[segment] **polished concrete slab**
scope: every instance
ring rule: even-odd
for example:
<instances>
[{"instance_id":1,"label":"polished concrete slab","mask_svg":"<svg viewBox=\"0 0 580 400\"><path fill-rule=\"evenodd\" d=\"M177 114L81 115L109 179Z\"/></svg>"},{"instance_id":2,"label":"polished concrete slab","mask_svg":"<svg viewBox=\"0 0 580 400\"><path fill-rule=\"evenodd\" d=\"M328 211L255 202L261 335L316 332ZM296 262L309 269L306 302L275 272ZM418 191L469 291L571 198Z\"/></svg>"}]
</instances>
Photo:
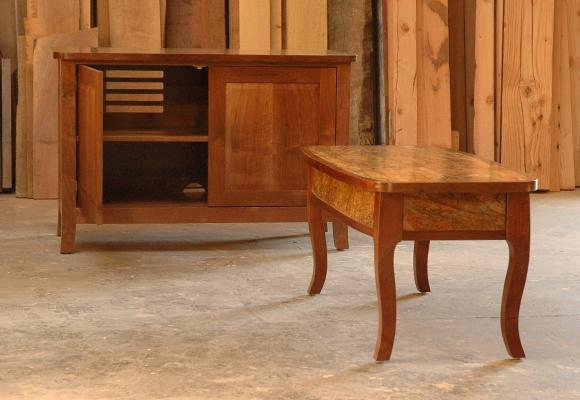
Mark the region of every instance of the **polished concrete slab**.
<instances>
[{"instance_id":1,"label":"polished concrete slab","mask_svg":"<svg viewBox=\"0 0 580 400\"><path fill-rule=\"evenodd\" d=\"M507 245L503 242L440 242L432 244L430 270L432 293L422 296L415 293L412 272L412 244L403 242L397 250L398 328L392 361L378 364L372 360L377 318L371 240L352 232L350 251L329 253L329 276L323 294L314 298L305 295L311 272L310 245L305 224L81 226L78 235L78 253L60 256L55 232L56 202L21 200L9 195L0 195L0 399L451 399L580 399L580 192L533 195L533 237L530 273L522 310L521 331L528 358L519 362L507 358L499 328L499 306L507 259Z\"/></svg>"}]
</instances>

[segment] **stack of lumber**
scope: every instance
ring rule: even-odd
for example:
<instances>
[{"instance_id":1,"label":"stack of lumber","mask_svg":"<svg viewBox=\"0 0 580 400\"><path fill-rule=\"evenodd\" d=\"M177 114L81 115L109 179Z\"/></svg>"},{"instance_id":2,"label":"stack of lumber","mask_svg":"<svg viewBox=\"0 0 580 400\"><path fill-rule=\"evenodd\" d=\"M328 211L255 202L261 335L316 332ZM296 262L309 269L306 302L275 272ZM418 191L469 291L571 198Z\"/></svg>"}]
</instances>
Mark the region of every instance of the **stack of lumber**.
<instances>
[{"instance_id":1,"label":"stack of lumber","mask_svg":"<svg viewBox=\"0 0 580 400\"><path fill-rule=\"evenodd\" d=\"M16 191L18 196L42 199L57 197L58 175L58 65L52 56L52 48L62 46L97 46L97 30L90 30L90 0L26 0L24 9L19 9L17 18L22 18L24 29L23 35L18 35L18 68L19 90L17 111L16 158L16 168L17 180Z\"/></svg>"},{"instance_id":2,"label":"stack of lumber","mask_svg":"<svg viewBox=\"0 0 580 400\"><path fill-rule=\"evenodd\" d=\"M573 0L538 0L534 1L516 0L449 0L450 13L456 17L450 19L452 83L452 112L453 128L461 132L462 139L460 148L489 159L493 159L538 179L540 190L573 190L580 182L580 70L577 64L580 39L580 2Z\"/></svg>"}]
</instances>

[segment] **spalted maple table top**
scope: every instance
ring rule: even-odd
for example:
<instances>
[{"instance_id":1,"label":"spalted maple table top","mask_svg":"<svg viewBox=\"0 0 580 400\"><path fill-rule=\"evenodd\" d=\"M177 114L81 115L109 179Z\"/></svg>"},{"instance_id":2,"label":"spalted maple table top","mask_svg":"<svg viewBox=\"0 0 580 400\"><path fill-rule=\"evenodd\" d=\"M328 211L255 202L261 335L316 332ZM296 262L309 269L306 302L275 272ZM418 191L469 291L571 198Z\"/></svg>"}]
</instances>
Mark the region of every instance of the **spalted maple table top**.
<instances>
[{"instance_id":1,"label":"spalted maple table top","mask_svg":"<svg viewBox=\"0 0 580 400\"><path fill-rule=\"evenodd\" d=\"M453 192L472 193L495 192L529 192L537 189L537 181L524 174L492 161L485 160L470 154L437 147L402 146L310 146L303 149L307 162L325 172L353 185L360 186L372 191L398 193L440 193Z\"/></svg>"}]
</instances>

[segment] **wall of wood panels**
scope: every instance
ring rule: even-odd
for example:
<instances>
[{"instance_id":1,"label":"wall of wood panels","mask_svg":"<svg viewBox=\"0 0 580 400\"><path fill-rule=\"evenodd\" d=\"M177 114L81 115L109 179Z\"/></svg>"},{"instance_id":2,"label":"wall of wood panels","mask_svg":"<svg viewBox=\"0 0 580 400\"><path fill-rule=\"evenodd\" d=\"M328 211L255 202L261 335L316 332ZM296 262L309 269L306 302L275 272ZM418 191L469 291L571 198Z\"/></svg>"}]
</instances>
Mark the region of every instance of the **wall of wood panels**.
<instances>
[{"instance_id":1,"label":"wall of wood panels","mask_svg":"<svg viewBox=\"0 0 580 400\"><path fill-rule=\"evenodd\" d=\"M497 161L538 178L540 190L571 190L580 184L580 70L577 63L580 38L580 3L576 0L449 0L450 14L455 16L450 20L452 122L453 128L461 133L461 149Z\"/></svg>"}]
</instances>

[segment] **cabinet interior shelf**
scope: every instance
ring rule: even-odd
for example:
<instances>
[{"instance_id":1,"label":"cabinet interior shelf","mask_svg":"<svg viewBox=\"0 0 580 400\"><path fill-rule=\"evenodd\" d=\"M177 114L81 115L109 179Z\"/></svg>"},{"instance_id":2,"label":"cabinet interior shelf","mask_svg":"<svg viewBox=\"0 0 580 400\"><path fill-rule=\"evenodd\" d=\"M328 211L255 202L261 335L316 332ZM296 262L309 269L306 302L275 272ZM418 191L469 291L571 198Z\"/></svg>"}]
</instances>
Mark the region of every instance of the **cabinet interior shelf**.
<instances>
[{"instance_id":1,"label":"cabinet interior shelf","mask_svg":"<svg viewBox=\"0 0 580 400\"><path fill-rule=\"evenodd\" d=\"M194 132L188 129L165 129L161 130L108 130L104 131L104 141L107 142L208 142L208 137L207 132Z\"/></svg>"}]
</instances>

